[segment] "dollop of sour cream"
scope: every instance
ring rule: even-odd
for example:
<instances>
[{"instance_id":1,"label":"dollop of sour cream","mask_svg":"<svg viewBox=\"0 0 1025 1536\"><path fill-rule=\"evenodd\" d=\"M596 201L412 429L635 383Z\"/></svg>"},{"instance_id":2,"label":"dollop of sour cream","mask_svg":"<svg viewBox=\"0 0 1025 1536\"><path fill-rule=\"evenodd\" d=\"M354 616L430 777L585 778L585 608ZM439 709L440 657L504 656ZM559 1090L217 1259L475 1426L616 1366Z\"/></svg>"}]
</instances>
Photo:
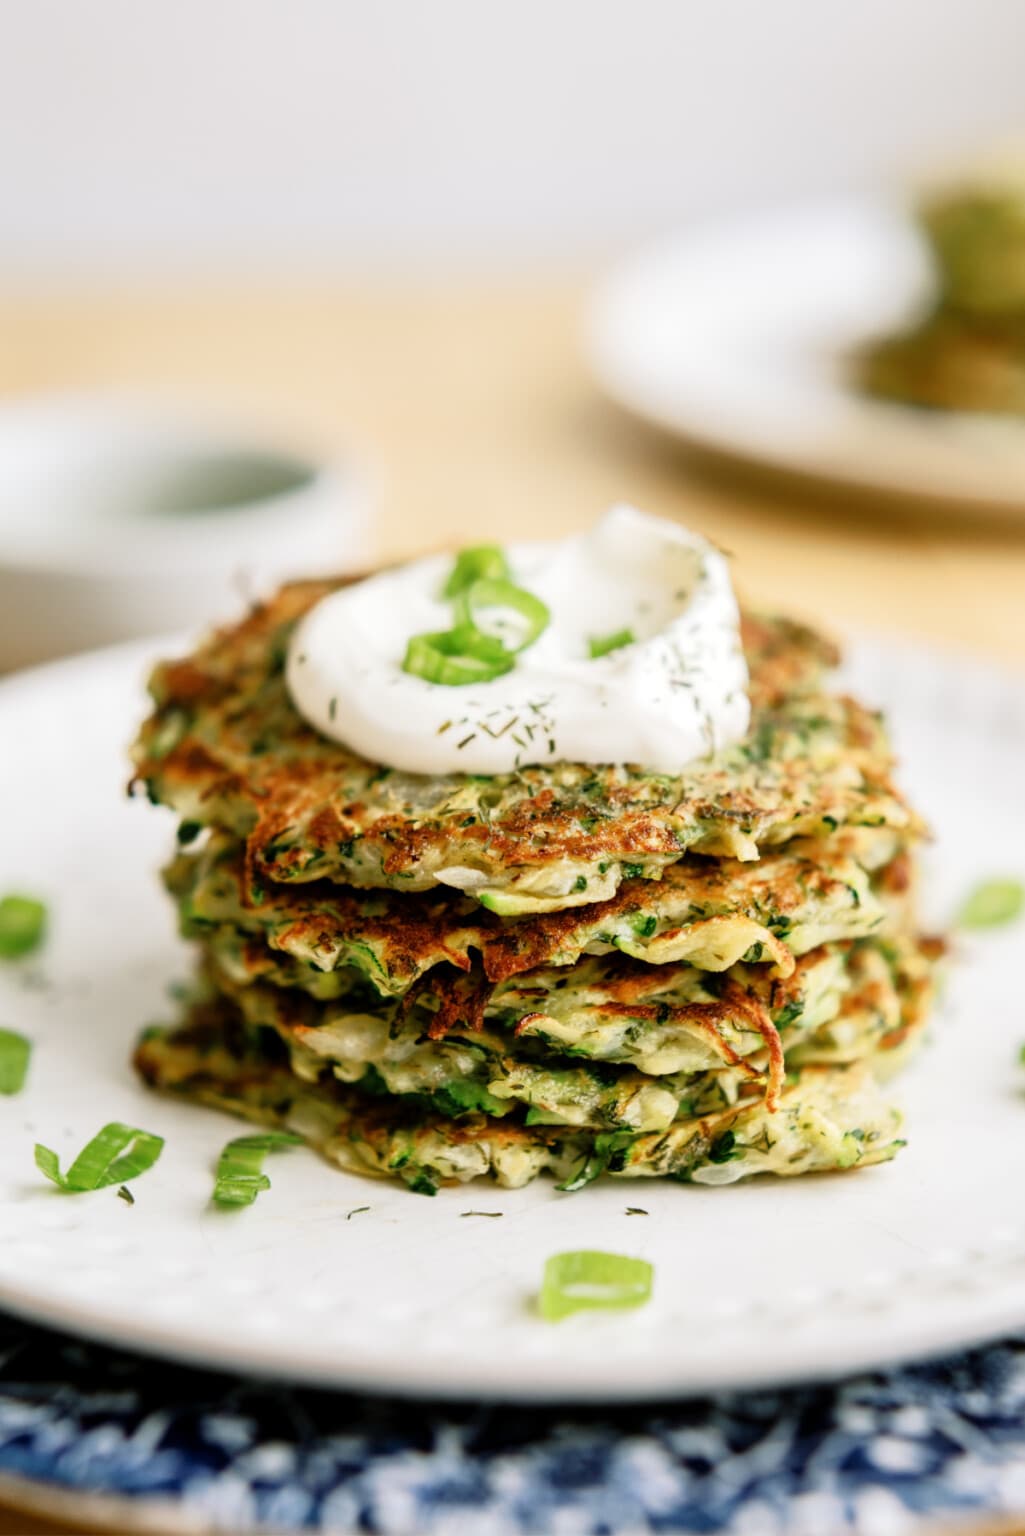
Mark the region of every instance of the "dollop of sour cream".
<instances>
[{"instance_id":1,"label":"dollop of sour cream","mask_svg":"<svg viewBox=\"0 0 1025 1536\"><path fill-rule=\"evenodd\" d=\"M552 620L536 642L517 656L514 669L490 681L454 686L433 683L401 670L409 638L450 628L453 606L441 593L454 564L452 555L432 556L386 571L320 600L297 626L288 652L286 680L297 711L318 731L382 765L421 774L502 774L533 763L631 764L668 775L743 738L749 724L748 677L740 640L740 620L726 559L708 541L672 522L617 505L585 533L556 542L505 546L512 580L547 603ZM627 629L631 642L593 659L591 642Z\"/></svg>"}]
</instances>

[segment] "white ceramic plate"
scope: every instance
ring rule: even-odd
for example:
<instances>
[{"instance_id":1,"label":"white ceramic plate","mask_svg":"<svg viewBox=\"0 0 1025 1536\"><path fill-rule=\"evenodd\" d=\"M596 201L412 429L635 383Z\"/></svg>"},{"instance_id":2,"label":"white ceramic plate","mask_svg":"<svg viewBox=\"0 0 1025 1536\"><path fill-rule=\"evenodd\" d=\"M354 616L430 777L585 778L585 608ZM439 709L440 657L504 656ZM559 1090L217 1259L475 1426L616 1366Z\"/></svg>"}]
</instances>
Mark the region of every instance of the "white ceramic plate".
<instances>
[{"instance_id":1,"label":"white ceramic plate","mask_svg":"<svg viewBox=\"0 0 1025 1536\"><path fill-rule=\"evenodd\" d=\"M568 1197L542 1181L518 1193L483 1185L444 1190L433 1200L335 1171L302 1148L267 1160L273 1187L249 1209L226 1213L209 1207L213 1161L239 1122L151 1095L134 1081L127 1059L138 1027L171 1014L167 984L187 970L155 872L173 838L170 815L124 797L124 749L141 710L145 651L133 645L27 673L0 686L0 890L38 890L53 906L53 936L39 960L0 967L0 1022L26 1031L37 1044L23 1095L0 1100L0 1305L61 1326L175 1357L310 1380L410 1392L539 1399L615 1399L832 1374L968 1343L1025 1323L1025 1094L1016 1052L1025 1030L1019 1001L1025 925L964 940L928 1049L893 1090L906 1107L910 1144L892 1165L855 1174L711 1188L610 1180ZM910 789L939 830L926 887L934 916L946 915L978 877L1025 873L1025 680L900 645L863 644L856 655L854 683L891 709ZM549 1326L531 1308L547 1255L582 1246L643 1255L657 1267L653 1302L635 1314L590 1314ZM64 1197L34 1171L31 1145L38 1138L69 1157L108 1119L122 1119L167 1137L161 1162L135 1183L133 1208L108 1191ZM500 1221L461 1215L468 1210L501 1211Z\"/></svg>"},{"instance_id":2,"label":"white ceramic plate","mask_svg":"<svg viewBox=\"0 0 1025 1536\"><path fill-rule=\"evenodd\" d=\"M931 283L926 255L905 213L882 203L860 202L821 206L696 229L641 254L612 276L593 302L587 331L593 371L608 394L635 414L693 443L777 469L920 498L953 511L969 502L1025 520L1025 423L995 417L923 411L868 399L853 389L845 359L857 344L904 324L927 299Z\"/></svg>"}]
</instances>

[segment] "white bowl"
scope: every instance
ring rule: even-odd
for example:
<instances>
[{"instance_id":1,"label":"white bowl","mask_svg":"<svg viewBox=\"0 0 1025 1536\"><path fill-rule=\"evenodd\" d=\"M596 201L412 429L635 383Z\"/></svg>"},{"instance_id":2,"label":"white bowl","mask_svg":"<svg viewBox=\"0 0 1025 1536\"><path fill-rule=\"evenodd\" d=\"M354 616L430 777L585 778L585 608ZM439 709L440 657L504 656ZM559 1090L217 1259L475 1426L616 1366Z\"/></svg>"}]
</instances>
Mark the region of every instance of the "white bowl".
<instances>
[{"instance_id":1,"label":"white bowl","mask_svg":"<svg viewBox=\"0 0 1025 1536\"><path fill-rule=\"evenodd\" d=\"M127 396L50 396L0 405L0 670L139 635L201 627L236 614L245 603L288 578L360 568L369 560L365 492L349 471L255 442L233 429L212 426L175 407Z\"/></svg>"}]
</instances>

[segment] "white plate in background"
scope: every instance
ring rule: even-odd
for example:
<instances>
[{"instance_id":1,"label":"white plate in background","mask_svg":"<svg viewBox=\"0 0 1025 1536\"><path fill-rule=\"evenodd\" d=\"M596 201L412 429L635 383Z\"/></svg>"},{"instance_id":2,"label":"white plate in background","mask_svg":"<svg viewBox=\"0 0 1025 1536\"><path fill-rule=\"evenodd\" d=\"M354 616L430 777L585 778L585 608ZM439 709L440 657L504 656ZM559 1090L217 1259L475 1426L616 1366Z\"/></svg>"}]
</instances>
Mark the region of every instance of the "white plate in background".
<instances>
[{"instance_id":1,"label":"white plate in background","mask_svg":"<svg viewBox=\"0 0 1025 1536\"><path fill-rule=\"evenodd\" d=\"M930 297L928 257L906 213L888 203L862 200L785 211L694 228L628 260L597 292L590 310L586 340L593 372L606 393L633 414L693 444L764 466L875 491L928 499L931 508L955 511L968 502L1025 522L1025 421L965 413L928 411L870 399L854 389L847 358L863 341L906 325Z\"/></svg>"},{"instance_id":2,"label":"white plate in background","mask_svg":"<svg viewBox=\"0 0 1025 1536\"><path fill-rule=\"evenodd\" d=\"M906 1110L909 1144L892 1164L855 1173L704 1188L650 1180L606 1180L568 1196L543 1179L519 1192L479 1182L424 1198L395 1185L341 1173L302 1148L267 1159L272 1186L247 1210L220 1212L209 1205L215 1157L240 1124L219 1113L152 1095L135 1080L127 1060L139 1027L174 1014L166 987L188 969L156 871L172 845L172 816L124 796L125 748L144 706L141 685L148 648L133 645L57 664L0 684L0 804L4 805L0 890L38 891L52 906L53 935L39 958L0 966L0 1022L32 1036L36 1048L23 1094L0 1101L0 1306L46 1323L174 1358L303 1380L421 1394L606 1401L839 1374L971 1343L1025 1325L1025 1096L1017 1055L1025 1030L1019 999L1025 924L964 938L928 1045L890 1090ZM890 710L909 791L936 828L925 887L934 918L946 916L981 877L1025 874L1025 810L1020 781L1025 742L1025 680L900 643L857 645L849 681ZM636 1313L594 1313L547 1325L532 1309L546 1256L582 1246L640 1255L655 1262L654 1300ZM161 1161L134 1184L131 1208L111 1190L62 1196L33 1168L35 1139L70 1157L108 1119L121 1119L167 1137ZM463 1218L465 1210L501 1211L502 1220Z\"/></svg>"}]
</instances>

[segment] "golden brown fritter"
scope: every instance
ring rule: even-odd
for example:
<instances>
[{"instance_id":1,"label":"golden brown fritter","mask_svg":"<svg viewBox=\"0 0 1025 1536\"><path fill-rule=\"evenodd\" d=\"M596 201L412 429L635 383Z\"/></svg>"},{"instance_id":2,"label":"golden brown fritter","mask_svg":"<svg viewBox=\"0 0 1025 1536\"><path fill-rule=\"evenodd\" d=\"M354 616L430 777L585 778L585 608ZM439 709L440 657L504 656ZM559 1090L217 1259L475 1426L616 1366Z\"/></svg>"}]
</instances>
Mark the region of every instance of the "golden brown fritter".
<instances>
[{"instance_id":1,"label":"golden brown fritter","mask_svg":"<svg viewBox=\"0 0 1025 1536\"><path fill-rule=\"evenodd\" d=\"M886 912L866 872L879 866L875 882L882 887L904 856L893 834L883 827L804 840L749 863L688 854L666 869L661 881L627 878L610 900L552 913L502 919L459 893L438 890L411 895L334 886L325 881L262 888L257 902L249 896L241 847L225 835L215 835L195 853L179 853L164 875L178 902L184 935L208 942L239 973L266 974L290 960L289 981L325 999L351 990L354 972L385 994L401 994L437 965L449 965L466 972L479 954L487 980L496 982L543 964L570 966L583 955L618 951L657 965L683 961L718 972L748 956L783 975L793 968L793 956L826 942L862 937L880 928Z\"/></svg>"},{"instance_id":2,"label":"golden brown fritter","mask_svg":"<svg viewBox=\"0 0 1025 1536\"><path fill-rule=\"evenodd\" d=\"M603 1173L626 1177L667 1177L701 1183L724 1183L763 1172L791 1176L814 1171L848 1169L888 1160L900 1147L900 1115L880 1099L869 1067L862 1063L844 1067L808 1066L789 1074L776 1111L770 1110L758 1083L741 1089L734 1103L707 1114L682 1118L658 1131L596 1131L473 1112L457 1118L437 1113L420 1095L375 1097L339 1083L306 1081L250 1043L230 1004L221 998L196 1005L183 1028L173 1032L149 1031L137 1048L135 1065L150 1085L271 1125L289 1127L347 1170L396 1177L418 1192L433 1194L438 1186L490 1175L506 1187L519 1187L547 1170L564 1181L563 1188L577 1188Z\"/></svg>"},{"instance_id":3,"label":"golden brown fritter","mask_svg":"<svg viewBox=\"0 0 1025 1536\"><path fill-rule=\"evenodd\" d=\"M711 976L687 966L647 967L620 958L584 961L566 973L544 969L483 992L479 1011L455 1010L438 1029L448 978L432 978L432 990L410 1004L363 997L323 1005L303 993L236 977L208 956L203 975L204 985L232 1001L250 1028L271 1030L287 1045L293 1070L307 1081L331 1072L347 1083L371 1078L393 1094L423 1093L449 1115L482 1108L501 1115L518 1102L530 1105L535 1116L602 1129L622 1125L649 1130L687 1113L729 1102L746 1080L763 1083L770 1104L778 1097L786 1059L801 1063L848 1063L901 1044L902 999L929 985L930 968L915 940L822 947L800 961L792 978L774 982L754 967L738 967L724 976Z\"/></svg>"},{"instance_id":4,"label":"golden brown fritter","mask_svg":"<svg viewBox=\"0 0 1025 1536\"><path fill-rule=\"evenodd\" d=\"M746 619L743 636L751 674L752 722L746 741L671 777L628 766L593 766L556 762L494 777L410 775L372 764L307 727L293 707L282 675L288 640L295 622L332 584L290 585L238 625L219 631L190 657L158 667L150 684L156 707L136 744L137 782L190 823L215 824L245 838L253 883L325 880L408 892L455 885L501 914L550 911L608 900L626 878L657 878L689 850L747 860L796 836L821 835L841 826L911 828L914 820L892 785L890 751L879 718L852 701L820 692L821 673L835 653L818 635L784 620ZM471 706L473 688L453 690L461 710Z\"/></svg>"}]
</instances>

